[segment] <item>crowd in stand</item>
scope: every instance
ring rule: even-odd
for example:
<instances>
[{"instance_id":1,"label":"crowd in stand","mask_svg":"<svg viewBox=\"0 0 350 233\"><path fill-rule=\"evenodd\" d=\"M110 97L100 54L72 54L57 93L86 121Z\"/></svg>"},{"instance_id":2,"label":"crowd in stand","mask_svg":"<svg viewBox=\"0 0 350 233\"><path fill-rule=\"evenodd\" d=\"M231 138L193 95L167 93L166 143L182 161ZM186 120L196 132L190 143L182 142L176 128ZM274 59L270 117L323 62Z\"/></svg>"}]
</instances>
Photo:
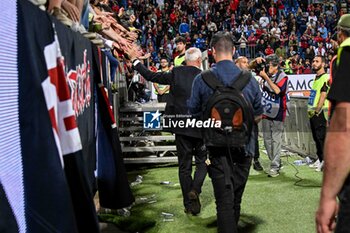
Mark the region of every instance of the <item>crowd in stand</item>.
<instances>
[{"instance_id":1,"label":"crowd in stand","mask_svg":"<svg viewBox=\"0 0 350 233\"><path fill-rule=\"evenodd\" d=\"M175 39L182 35L185 39L188 47L195 46L203 51L207 49L211 36L217 31L229 31L236 37L237 56L242 55L249 58L262 57L275 53L279 56L287 74L307 74L312 72L311 61L315 55L324 55L328 62L334 54L335 39L334 39L336 23L342 12L336 0L326 1L322 4L306 0L233 0L229 1L217 0L119 0L90 0L50 0L47 5L56 17L74 29L74 23L85 25L82 30L78 29L82 34L86 31L93 31L101 34L104 44L93 36L92 41L101 47L106 46L111 48L114 56L119 59L124 50L136 45L140 47L140 53L149 53L151 63L159 64L161 58L167 58L170 62L177 55ZM60 6L52 7L52 2L59 2L64 10L58 10ZM68 2L75 2L77 10L71 5L67 6ZM67 23L67 16L73 23Z\"/></svg>"}]
</instances>

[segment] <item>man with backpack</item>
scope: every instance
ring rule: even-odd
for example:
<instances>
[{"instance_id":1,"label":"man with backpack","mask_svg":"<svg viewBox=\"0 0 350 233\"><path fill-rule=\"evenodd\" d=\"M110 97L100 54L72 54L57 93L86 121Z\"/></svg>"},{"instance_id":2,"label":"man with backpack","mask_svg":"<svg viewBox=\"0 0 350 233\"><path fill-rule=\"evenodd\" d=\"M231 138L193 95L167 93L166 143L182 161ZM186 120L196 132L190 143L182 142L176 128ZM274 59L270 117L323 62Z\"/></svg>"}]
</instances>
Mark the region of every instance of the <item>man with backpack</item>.
<instances>
[{"instance_id":1,"label":"man with backpack","mask_svg":"<svg viewBox=\"0 0 350 233\"><path fill-rule=\"evenodd\" d=\"M230 232L237 232L237 227L240 214L240 206L242 197L249 173L251 161L251 157L247 156L245 148L249 142L253 124L255 118L259 118L263 112L263 108L261 104L261 93L257 82L249 72L241 71L233 62L232 58L235 51L234 45L235 41L230 33L224 32L218 32L213 36L210 44L216 64L210 71L205 71L196 77L193 83L191 96L188 103L190 113L205 120L209 118L221 121L221 127L203 129L202 135L209 152L210 165L208 167L208 173L212 180L217 208L217 215L218 231L223 233Z\"/></svg>"}]
</instances>

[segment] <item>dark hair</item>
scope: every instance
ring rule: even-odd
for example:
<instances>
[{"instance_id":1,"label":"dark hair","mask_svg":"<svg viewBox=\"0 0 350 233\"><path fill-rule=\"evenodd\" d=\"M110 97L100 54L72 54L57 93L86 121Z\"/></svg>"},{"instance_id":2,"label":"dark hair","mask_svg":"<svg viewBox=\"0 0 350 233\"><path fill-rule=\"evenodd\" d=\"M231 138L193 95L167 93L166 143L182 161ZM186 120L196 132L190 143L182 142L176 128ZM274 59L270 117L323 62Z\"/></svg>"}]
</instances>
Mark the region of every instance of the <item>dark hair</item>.
<instances>
[{"instance_id":1,"label":"dark hair","mask_svg":"<svg viewBox=\"0 0 350 233\"><path fill-rule=\"evenodd\" d=\"M321 58L321 62L326 63L326 59L325 56L320 55L316 55L314 58L318 57Z\"/></svg>"},{"instance_id":2,"label":"dark hair","mask_svg":"<svg viewBox=\"0 0 350 233\"><path fill-rule=\"evenodd\" d=\"M167 61L168 62L169 62L168 58L164 56L160 57L159 61L163 60L163 59Z\"/></svg>"},{"instance_id":3,"label":"dark hair","mask_svg":"<svg viewBox=\"0 0 350 233\"><path fill-rule=\"evenodd\" d=\"M233 48L234 48L235 40L232 35L228 32L225 32L221 31L216 33L215 33L212 38L210 43L210 47L215 49L217 52L222 53L232 52Z\"/></svg>"},{"instance_id":4,"label":"dark hair","mask_svg":"<svg viewBox=\"0 0 350 233\"><path fill-rule=\"evenodd\" d=\"M186 44L186 39L184 37L180 36L175 40L175 44L182 42L184 44Z\"/></svg>"},{"instance_id":5,"label":"dark hair","mask_svg":"<svg viewBox=\"0 0 350 233\"><path fill-rule=\"evenodd\" d=\"M339 27L339 29L346 37L350 37L350 29Z\"/></svg>"},{"instance_id":6,"label":"dark hair","mask_svg":"<svg viewBox=\"0 0 350 233\"><path fill-rule=\"evenodd\" d=\"M273 66L279 66L279 62L280 64L278 56L276 54L272 54L267 56L266 57L265 59L267 64L269 64L271 62Z\"/></svg>"}]
</instances>

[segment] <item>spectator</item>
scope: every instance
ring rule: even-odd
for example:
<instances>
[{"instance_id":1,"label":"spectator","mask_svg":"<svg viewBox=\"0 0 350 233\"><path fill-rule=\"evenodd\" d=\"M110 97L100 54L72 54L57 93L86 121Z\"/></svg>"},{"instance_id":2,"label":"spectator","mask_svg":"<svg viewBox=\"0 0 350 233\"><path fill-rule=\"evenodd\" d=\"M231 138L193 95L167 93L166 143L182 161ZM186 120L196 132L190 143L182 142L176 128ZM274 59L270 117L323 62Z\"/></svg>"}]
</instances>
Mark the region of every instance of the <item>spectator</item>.
<instances>
[{"instance_id":1,"label":"spectator","mask_svg":"<svg viewBox=\"0 0 350 233\"><path fill-rule=\"evenodd\" d=\"M286 50L282 43L281 42L279 46L276 50L275 53L278 57L282 57L283 61L286 57Z\"/></svg>"},{"instance_id":2,"label":"spectator","mask_svg":"<svg viewBox=\"0 0 350 233\"><path fill-rule=\"evenodd\" d=\"M256 54L257 56L261 56L263 57L265 56L264 51L265 53L266 45L264 39L260 39L259 42L256 47Z\"/></svg>"},{"instance_id":3,"label":"spectator","mask_svg":"<svg viewBox=\"0 0 350 233\"><path fill-rule=\"evenodd\" d=\"M266 56L270 55L274 53L274 50L272 49L270 44L267 44L267 47L264 52Z\"/></svg>"},{"instance_id":4,"label":"spectator","mask_svg":"<svg viewBox=\"0 0 350 233\"><path fill-rule=\"evenodd\" d=\"M209 32L212 34L216 32L217 32L218 28L217 30L217 25L211 20L210 20L207 27L208 27Z\"/></svg>"},{"instance_id":5,"label":"spectator","mask_svg":"<svg viewBox=\"0 0 350 233\"><path fill-rule=\"evenodd\" d=\"M271 30L270 31L271 36L272 36L278 40L279 40L279 39L281 35L281 31L279 27L278 26L277 22L275 21L273 21L272 24L273 26Z\"/></svg>"},{"instance_id":6,"label":"spectator","mask_svg":"<svg viewBox=\"0 0 350 233\"><path fill-rule=\"evenodd\" d=\"M178 30L179 30L180 35L184 36L184 35L190 31L190 29L189 24L188 24L186 19L182 19L182 23L180 25Z\"/></svg>"},{"instance_id":7,"label":"spectator","mask_svg":"<svg viewBox=\"0 0 350 233\"><path fill-rule=\"evenodd\" d=\"M284 12L285 8L282 0L277 0L277 5L279 18L281 18L281 16L285 16L285 10Z\"/></svg>"},{"instance_id":8,"label":"spectator","mask_svg":"<svg viewBox=\"0 0 350 233\"><path fill-rule=\"evenodd\" d=\"M325 40L326 40L328 35L328 31L324 24L325 23L321 23L319 28L318 29L318 33L319 31L322 37L324 41Z\"/></svg>"},{"instance_id":9,"label":"spectator","mask_svg":"<svg viewBox=\"0 0 350 233\"><path fill-rule=\"evenodd\" d=\"M206 41L202 36L202 34L199 34L198 37L195 42L195 47L201 49L199 50L204 51L206 48Z\"/></svg>"},{"instance_id":10,"label":"spectator","mask_svg":"<svg viewBox=\"0 0 350 233\"><path fill-rule=\"evenodd\" d=\"M251 33L247 39L249 47L250 46L256 46L257 38L255 35L256 34Z\"/></svg>"},{"instance_id":11,"label":"spectator","mask_svg":"<svg viewBox=\"0 0 350 233\"><path fill-rule=\"evenodd\" d=\"M237 41L240 43L239 48L240 48L240 52L239 52L241 56L246 56L247 50L246 51L247 45L247 41L249 41L245 38L244 33L242 33L240 39Z\"/></svg>"},{"instance_id":12,"label":"spectator","mask_svg":"<svg viewBox=\"0 0 350 233\"><path fill-rule=\"evenodd\" d=\"M318 47L314 49L315 54L317 57L317 55L321 56L325 56L325 51L326 53L324 46L323 48L323 43L318 43Z\"/></svg>"},{"instance_id":13,"label":"spectator","mask_svg":"<svg viewBox=\"0 0 350 233\"><path fill-rule=\"evenodd\" d=\"M315 54L312 44L311 46L307 48L304 56L305 60L309 60L309 61L313 60L313 59L315 55Z\"/></svg>"},{"instance_id":14,"label":"spectator","mask_svg":"<svg viewBox=\"0 0 350 233\"><path fill-rule=\"evenodd\" d=\"M268 26L270 22L268 17L267 17L265 12L263 12L262 15L259 20L259 25L263 28L267 28L267 26Z\"/></svg>"},{"instance_id":15,"label":"spectator","mask_svg":"<svg viewBox=\"0 0 350 233\"><path fill-rule=\"evenodd\" d=\"M304 67L305 69L304 70L304 74L312 74L312 69L311 64L309 59L305 59L305 63Z\"/></svg>"},{"instance_id":16,"label":"spectator","mask_svg":"<svg viewBox=\"0 0 350 233\"><path fill-rule=\"evenodd\" d=\"M312 22L312 21L316 23L317 21L317 16L315 16L314 11L311 11L309 16L308 17L308 22Z\"/></svg>"},{"instance_id":17,"label":"spectator","mask_svg":"<svg viewBox=\"0 0 350 233\"><path fill-rule=\"evenodd\" d=\"M277 10L273 2L268 10L270 18L271 17L273 17L277 15Z\"/></svg>"},{"instance_id":18,"label":"spectator","mask_svg":"<svg viewBox=\"0 0 350 233\"><path fill-rule=\"evenodd\" d=\"M318 31L316 37L315 35L314 40L315 44L321 43L325 41L324 40L322 36L321 37L321 32Z\"/></svg>"}]
</instances>

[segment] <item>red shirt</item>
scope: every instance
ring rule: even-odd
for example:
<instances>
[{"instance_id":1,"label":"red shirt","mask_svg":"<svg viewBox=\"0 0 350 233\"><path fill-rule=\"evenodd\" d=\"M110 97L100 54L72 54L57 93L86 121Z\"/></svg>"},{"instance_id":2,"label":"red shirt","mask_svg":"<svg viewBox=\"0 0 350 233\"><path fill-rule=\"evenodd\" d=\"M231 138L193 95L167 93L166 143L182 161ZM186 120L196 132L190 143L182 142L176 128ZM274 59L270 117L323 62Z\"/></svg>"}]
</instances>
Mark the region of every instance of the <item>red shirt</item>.
<instances>
[{"instance_id":1,"label":"red shirt","mask_svg":"<svg viewBox=\"0 0 350 233\"><path fill-rule=\"evenodd\" d=\"M230 10L234 12L238 9L239 1L240 0L232 0L230 3Z\"/></svg>"},{"instance_id":2,"label":"red shirt","mask_svg":"<svg viewBox=\"0 0 350 233\"><path fill-rule=\"evenodd\" d=\"M277 3L277 5L278 9L283 10L284 9L284 5L281 0L278 0Z\"/></svg>"},{"instance_id":3,"label":"red shirt","mask_svg":"<svg viewBox=\"0 0 350 233\"><path fill-rule=\"evenodd\" d=\"M249 36L247 40L248 40L248 44L251 45L256 45L257 38L256 38L254 34L251 34L251 36Z\"/></svg>"},{"instance_id":4,"label":"red shirt","mask_svg":"<svg viewBox=\"0 0 350 233\"><path fill-rule=\"evenodd\" d=\"M275 7L270 7L268 10L270 16L272 17L277 14L277 11Z\"/></svg>"},{"instance_id":5,"label":"red shirt","mask_svg":"<svg viewBox=\"0 0 350 233\"><path fill-rule=\"evenodd\" d=\"M274 53L274 50L270 47L269 49L269 47L265 49L265 55L270 55Z\"/></svg>"},{"instance_id":6,"label":"red shirt","mask_svg":"<svg viewBox=\"0 0 350 233\"><path fill-rule=\"evenodd\" d=\"M323 42L323 38L320 36L316 36L314 39L314 41L318 43Z\"/></svg>"},{"instance_id":7,"label":"red shirt","mask_svg":"<svg viewBox=\"0 0 350 233\"><path fill-rule=\"evenodd\" d=\"M170 24L172 24L172 26L175 22L177 17L175 13L176 12L172 12L169 17L170 19Z\"/></svg>"}]
</instances>

